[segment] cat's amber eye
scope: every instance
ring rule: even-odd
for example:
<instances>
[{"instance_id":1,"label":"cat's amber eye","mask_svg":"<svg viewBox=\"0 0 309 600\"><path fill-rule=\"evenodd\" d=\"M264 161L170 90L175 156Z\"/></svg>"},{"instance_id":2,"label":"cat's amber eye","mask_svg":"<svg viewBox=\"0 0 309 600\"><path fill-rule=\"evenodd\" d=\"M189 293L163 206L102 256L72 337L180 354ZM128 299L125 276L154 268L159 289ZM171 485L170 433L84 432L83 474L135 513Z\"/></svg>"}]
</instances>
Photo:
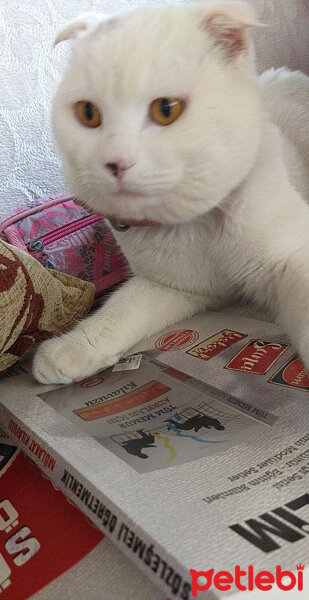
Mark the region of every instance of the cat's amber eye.
<instances>
[{"instance_id":1,"label":"cat's amber eye","mask_svg":"<svg viewBox=\"0 0 309 600\"><path fill-rule=\"evenodd\" d=\"M100 126L102 121L101 118L101 114L98 108L92 103L88 101L78 101L74 106L75 115L78 121L83 125L87 127L94 128Z\"/></svg>"},{"instance_id":2,"label":"cat's amber eye","mask_svg":"<svg viewBox=\"0 0 309 600\"><path fill-rule=\"evenodd\" d=\"M184 103L182 100L175 98L165 98L161 97L156 99L151 102L150 107L150 115L152 120L156 123L164 126L169 125L176 121L183 111L184 107Z\"/></svg>"}]
</instances>

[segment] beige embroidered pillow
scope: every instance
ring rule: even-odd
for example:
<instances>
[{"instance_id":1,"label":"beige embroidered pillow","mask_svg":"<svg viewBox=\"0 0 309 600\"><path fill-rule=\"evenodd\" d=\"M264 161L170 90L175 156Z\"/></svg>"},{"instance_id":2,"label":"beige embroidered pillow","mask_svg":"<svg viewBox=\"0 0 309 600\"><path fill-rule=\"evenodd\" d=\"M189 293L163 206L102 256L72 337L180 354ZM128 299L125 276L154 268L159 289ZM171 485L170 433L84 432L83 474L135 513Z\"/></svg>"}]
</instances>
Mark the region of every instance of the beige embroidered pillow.
<instances>
[{"instance_id":1,"label":"beige embroidered pillow","mask_svg":"<svg viewBox=\"0 0 309 600\"><path fill-rule=\"evenodd\" d=\"M71 327L75 321L85 316L92 305L94 294L94 285L60 272L44 268L38 261L29 255L5 242L0 239L0 374L13 364L38 342Z\"/></svg>"}]
</instances>

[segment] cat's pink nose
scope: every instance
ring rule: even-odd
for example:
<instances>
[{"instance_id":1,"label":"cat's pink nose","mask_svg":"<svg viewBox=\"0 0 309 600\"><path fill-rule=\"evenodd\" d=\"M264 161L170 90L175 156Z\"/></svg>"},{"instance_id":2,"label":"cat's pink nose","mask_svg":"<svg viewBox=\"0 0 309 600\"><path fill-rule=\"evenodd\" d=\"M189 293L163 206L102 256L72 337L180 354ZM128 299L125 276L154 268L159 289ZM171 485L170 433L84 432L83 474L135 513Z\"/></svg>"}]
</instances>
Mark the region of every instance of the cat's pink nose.
<instances>
[{"instance_id":1,"label":"cat's pink nose","mask_svg":"<svg viewBox=\"0 0 309 600\"><path fill-rule=\"evenodd\" d=\"M106 169L116 178L120 180L121 180L125 172L135 164L135 163L130 164L126 164L120 161L118 162L109 162L105 164Z\"/></svg>"}]
</instances>

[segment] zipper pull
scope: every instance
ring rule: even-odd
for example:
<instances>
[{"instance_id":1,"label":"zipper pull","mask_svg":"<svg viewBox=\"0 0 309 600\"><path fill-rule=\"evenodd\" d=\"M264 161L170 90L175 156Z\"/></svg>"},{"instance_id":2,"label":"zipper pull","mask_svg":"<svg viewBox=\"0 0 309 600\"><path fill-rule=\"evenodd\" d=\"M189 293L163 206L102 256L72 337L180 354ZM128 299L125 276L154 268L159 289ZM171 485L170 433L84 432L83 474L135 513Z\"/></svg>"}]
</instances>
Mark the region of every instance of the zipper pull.
<instances>
[{"instance_id":1,"label":"zipper pull","mask_svg":"<svg viewBox=\"0 0 309 600\"><path fill-rule=\"evenodd\" d=\"M47 268L51 269L58 270L57 266L53 263L53 261L49 258L47 254L44 254L45 257L46 255L45 265L43 265Z\"/></svg>"},{"instance_id":2,"label":"zipper pull","mask_svg":"<svg viewBox=\"0 0 309 600\"><path fill-rule=\"evenodd\" d=\"M28 245L29 250L36 252L40 252L41 256L44 261L44 266L47 268L51 269L58 270L58 269L54 262L50 259L49 255L45 252L45 249L43 241L39 239L35 240L31 240Z\"/></svg>"},{"instance_id":3,"label":"zipper pull","mask_svg":"<svg viewBox=\"0 0 309 600\"><path fill-rule=\"evenodd\" d=\"M28 245L29 249L33 251L43 251L44 247L44 243L39 239L35 240L31 240Z\"/></svg>"}]
</instances>

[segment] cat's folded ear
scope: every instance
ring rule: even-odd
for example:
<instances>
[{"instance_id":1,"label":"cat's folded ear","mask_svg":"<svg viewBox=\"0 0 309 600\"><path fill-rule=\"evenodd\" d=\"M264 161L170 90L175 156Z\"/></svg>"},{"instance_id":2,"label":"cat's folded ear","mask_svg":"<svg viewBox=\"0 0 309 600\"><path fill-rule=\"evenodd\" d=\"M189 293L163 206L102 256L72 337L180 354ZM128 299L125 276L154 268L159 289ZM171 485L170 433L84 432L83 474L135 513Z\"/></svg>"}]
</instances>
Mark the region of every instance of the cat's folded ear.
<instances>
[{"instance_id":1,"label":"cat's folded ear","mask_svg":"<svg viewBox=\"0 0 309 600\"><path fill-rule=\"evenodd\" d=\"M241 0L225 0L206 3L203 7L203 16L200 25L212 38L217 46L221 47L227 60L231 61L242 55L246 54L248 49L248 44L247 31L248 27L261 27L265 26L258 21L254 8L249 4Z\"/></svg>"},{"instance_id":2,"label":"cat's folded ear","mask_svg":"<svg viewBox=\"0 0 309 600\"><path fill-rule=\"evenodd\" d=\"M89 12L81 15L73 20L69 22L62 28L58 32L54 42L54 47L60 42L73 38L77 37L81 34L95 27L100 23L108 19L108 17L101 13Z\"/></svg>"}]
</instances>

